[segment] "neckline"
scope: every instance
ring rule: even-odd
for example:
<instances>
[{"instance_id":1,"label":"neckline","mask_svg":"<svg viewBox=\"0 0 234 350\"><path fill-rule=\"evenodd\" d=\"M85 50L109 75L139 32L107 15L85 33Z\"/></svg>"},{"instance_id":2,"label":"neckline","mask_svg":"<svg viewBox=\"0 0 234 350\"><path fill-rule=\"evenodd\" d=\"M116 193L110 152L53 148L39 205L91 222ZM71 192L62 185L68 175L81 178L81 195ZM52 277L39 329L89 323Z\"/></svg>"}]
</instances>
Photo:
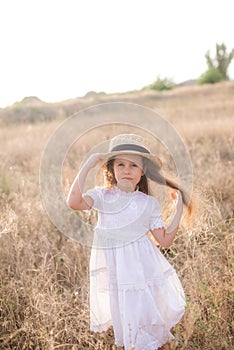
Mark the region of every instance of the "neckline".
<instances>
[{"instance_id":1,"label":"neckline","mask_svg":"<svg viewBox=\"0 0 234 350\"><path fill-rule=\"evenodd\" d=\"M138 191L139 193L139 187L136 188L136 190L127 192L128 191L121 190L116 184L113 188L114 190L120 194L122 194L126 196L132 196L136 194Z\"/></svg>"}]
</instances>

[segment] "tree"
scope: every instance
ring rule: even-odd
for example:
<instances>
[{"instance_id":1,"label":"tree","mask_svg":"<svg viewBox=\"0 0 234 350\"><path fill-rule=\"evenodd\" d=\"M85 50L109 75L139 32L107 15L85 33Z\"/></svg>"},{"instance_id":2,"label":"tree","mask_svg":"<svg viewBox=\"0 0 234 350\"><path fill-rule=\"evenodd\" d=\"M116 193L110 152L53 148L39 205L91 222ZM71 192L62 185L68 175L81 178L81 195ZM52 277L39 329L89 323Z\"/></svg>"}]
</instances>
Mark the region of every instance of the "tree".
<instances>
[{"instance_id":1,"label":"tree","mask_svg":"<svg viewBox=\"0 0 234 350\"><path fill-rule=\"evenodd\" d=\"M233 48L229 54L227 51L227 49L225 44L224 43L220 44L216 43L216 56L213 60L210 55L210 52L208 51L205 56L207 62L208 68L208 70L213 69L218 69L218 70L221 74L223 78L223 80L229 80L228 73L227 75L228 68L231 62L234 57L234 50Z\"/></svg>"}]
</instances>

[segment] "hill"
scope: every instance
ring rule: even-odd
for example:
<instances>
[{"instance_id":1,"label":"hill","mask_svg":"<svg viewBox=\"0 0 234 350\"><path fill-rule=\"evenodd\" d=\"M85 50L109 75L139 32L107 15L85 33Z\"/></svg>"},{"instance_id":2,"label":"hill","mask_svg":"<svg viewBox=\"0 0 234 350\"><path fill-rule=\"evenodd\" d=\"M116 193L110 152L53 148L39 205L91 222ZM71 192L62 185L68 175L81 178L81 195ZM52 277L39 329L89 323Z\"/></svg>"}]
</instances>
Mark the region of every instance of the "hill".
<instances>
[{"instance_id":1,"label":"hill","mask_svg":"<svg viewBox=\"0 0 234 350\"><path fill-rule=\"evenodd\" d=\"M152 108L158 108L166 110L170 113L175 106L178 113L185 108L191 108L200 109L200 113L207 109L211 110L215 108L220 109L220 104L224 104L228 109L232 109L234 105L234 82L223 82L212 85L205 85L201 86L195 85L184 85L178 86L171 90L161 92L150 90L135 91L131 92L110 94L90 92L83 97L66 100L58 103L47 103L42 101L36 97L25 97L21 102L17 102L10 106L0 110L0 122L5 124L14 123L35 123L43 121L61 120L83 109L96 104L121 101L130 102L143 105Z\"/></svg>"}]
</instances>

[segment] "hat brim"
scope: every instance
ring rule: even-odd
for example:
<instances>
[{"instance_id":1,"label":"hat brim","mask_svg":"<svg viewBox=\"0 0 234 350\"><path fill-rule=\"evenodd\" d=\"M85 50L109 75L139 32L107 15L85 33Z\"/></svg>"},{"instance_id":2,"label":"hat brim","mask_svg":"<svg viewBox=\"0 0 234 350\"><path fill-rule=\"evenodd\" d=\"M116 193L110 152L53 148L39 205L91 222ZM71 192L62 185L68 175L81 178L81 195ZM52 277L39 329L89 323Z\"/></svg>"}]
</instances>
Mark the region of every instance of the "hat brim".
<instances>
[{"instance_id":1,"label":"hat brim","mask_svg":"<svg viewBox=\"0 0 234 350\"><path fill-rule=\"evenodd\" d=\"M102 159L106 161L117 156L125 155L125 156L129 154L130 155L137 155L147 159L158 165L161 169L163 163L162 162L160 158L153 154L149 153L138 152L136 151L127 150L123 151L115 151L109 152L103 155Z\"/></svg>"}]
</instances>

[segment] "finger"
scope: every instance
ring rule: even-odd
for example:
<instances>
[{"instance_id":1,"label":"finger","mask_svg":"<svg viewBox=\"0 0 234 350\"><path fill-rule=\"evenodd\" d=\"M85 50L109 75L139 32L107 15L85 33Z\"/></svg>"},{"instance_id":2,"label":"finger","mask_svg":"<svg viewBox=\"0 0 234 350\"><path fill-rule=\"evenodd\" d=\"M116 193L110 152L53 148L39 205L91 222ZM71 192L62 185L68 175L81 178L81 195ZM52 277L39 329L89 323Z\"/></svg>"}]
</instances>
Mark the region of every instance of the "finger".
<instances>
[{"instance_id":1,"label":"finger","mask_svg":"<svg viewBox=\"0 0 234 350\"><path fill-rule=\"evenodd\" d=\"M178 196L178 192L174 190L174 191L171 192L171 196L173 200L176 200Z\"/></svg>"}]
</instances>

